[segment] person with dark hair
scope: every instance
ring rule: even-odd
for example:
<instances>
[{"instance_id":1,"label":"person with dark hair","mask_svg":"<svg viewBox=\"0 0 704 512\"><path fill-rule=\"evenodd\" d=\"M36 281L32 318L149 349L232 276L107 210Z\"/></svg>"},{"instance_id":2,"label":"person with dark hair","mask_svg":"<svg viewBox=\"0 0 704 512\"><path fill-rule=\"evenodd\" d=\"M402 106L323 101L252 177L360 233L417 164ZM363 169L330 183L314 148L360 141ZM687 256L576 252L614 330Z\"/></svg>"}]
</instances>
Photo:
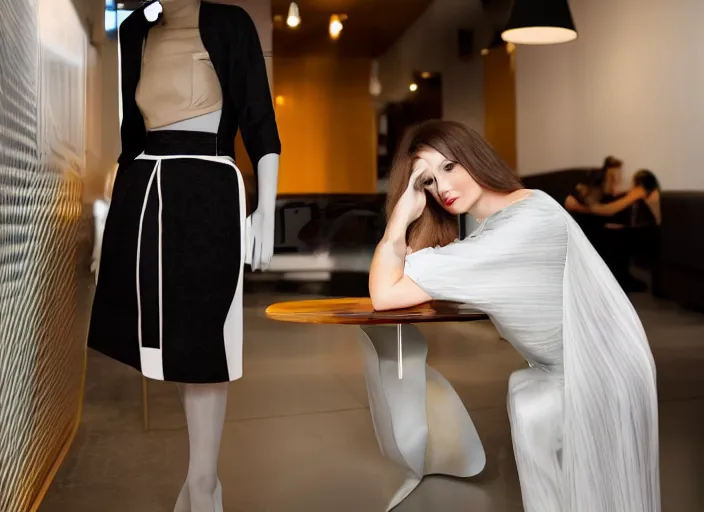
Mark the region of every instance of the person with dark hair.
<instances>
[{"instance_id":1,"label":"person with dark hair","mask_svg":"<svg viewBox=\"0 0 704 512\"><path fill-rule=\"evenodd\" d=\"M641 225L643 222L660 224L660 188L659 183L655 175L649 170L644 169L639 171L634 175L632 188L629 192L614 200L607 202L596 203L588 205L588 211L593 214L608 217L612 217L632 207L636 206L639 202L648 210L643 210L639 215L648 217L648 220L640 219L636 219Z\"/></svg>"},{"instance_id":2,"label":"person with dark hair","mask_svg":"<svg viewBox=\"0 0 704 512\"><path fill-rule=\"evenodd\" d=\"M525 512L660 512L658 414L655 364L643 327L630 301L570 215L545 192L525 189L515 174L480 135L460 123L431 120L408 131L395 158L390 179L386 231L375 252L369 276L370 297L376 310L410 307L435 299L461 302L487 313L502 337L526 358L529 366L510 376L508 406L515 455ZM457 216L468 213L481 222L465 240L457 240Z\"/></svg>"},{"instance_id":3,"label":"person with dark hair","mask_svg":"<svg viewBox=\"0 0 704 512\"><path fill-rule=\"evenodd\" d=\"M630 271L631 260L635 258L647 266L651 265L657 249L659 228L661 220L660 197L660 186L655 174L643 168L634 175L631 191L608 203L588 205L592 215L607 220L601 237L600 252L612 271L626 291L647 291L647 284L633 277Z\"/></svg>"},{"instance_id":4,"label":"person with dark hair","mask_svg":"<svg viewBox=\"0 0 704 512\"><path fill-rule=\"evenodd\" d=\"M620 196L619 185L621 181L623 162L613 156L609 156L604 159L602 167L591 172L581 181L576 186L572 194L567 196L564 206L571 214L591 243L613 270L611 263L613 251L611 249L610 233L606 233L604 227L609 223L621 223L625 221L624 214L616 215L610 218L603 216L593 215L590 206L596 204L612 202ZM624 280L617 276L620 282Z\"/></svg>"},{"instance_id":5,"label":"person with dark hair","mask_svg":"<svg viewBox=\"0 0 704 512\"><path fill-rule=\"evenodd\" d=\"M619 186L621 182L623 162L615 157L608 155L600 169L592 171L587 175L586 179L577 184L572 194L568 195L565 201L565 207L568 211L578 213L590 213L588 204L609 202L620 196Z\"/></svg>"}]
</instances>

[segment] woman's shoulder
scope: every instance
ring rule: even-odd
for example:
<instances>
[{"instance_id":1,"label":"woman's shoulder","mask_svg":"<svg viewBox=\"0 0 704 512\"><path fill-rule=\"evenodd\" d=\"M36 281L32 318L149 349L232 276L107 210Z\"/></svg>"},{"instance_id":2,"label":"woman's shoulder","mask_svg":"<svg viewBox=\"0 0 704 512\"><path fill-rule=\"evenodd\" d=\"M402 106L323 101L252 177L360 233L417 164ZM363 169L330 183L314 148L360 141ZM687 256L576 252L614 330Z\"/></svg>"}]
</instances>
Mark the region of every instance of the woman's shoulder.
<instances>
[{"instance_id":1,"label":"woman's shoulder","mask_svg":"<svg viewBox=\"0 0 704 512\"><path fill-rule=\"evenodd\" d=\"M524 199L511 205L502 212L505 215L500 215L499 218L517 220L526 222L545 221L549 219L562 220L567 214L563 206L548 194L538 189L531 189L530 194Z\"/></svg>"},{"instance_id":2,"label":"woman's shoulder","mask_svg":"<svg viewBox=\"0 0 704 512\"><path fill-rule=\"evenodd\" d=\"M497 218L492 230L505 236L525 240L537 240L544 237L561 236L566 233L566 219L569 215L563 206L545 192L538 190L531 190L531 195L522 201L507 209Z\"/></svg>"}]
</instances>

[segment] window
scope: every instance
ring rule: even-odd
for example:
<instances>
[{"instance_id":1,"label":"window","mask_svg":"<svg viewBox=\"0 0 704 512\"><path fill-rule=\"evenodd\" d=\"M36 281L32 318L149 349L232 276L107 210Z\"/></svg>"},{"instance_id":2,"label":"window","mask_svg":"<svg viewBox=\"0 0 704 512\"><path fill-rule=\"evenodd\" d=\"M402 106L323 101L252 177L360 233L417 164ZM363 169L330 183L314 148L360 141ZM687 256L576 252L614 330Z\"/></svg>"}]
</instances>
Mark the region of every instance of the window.
<instances>
[{"instance_id":1,"label":"window","mask_svg":"<svg viewBox=\"0 0 704 512\"><path fill-rule=\"evenodd\" d=\"M123 3L115 3L115 0L105 0L105 28L106 34L109 39L117 39L117 31L122 22L133 12L131 9L126 9Z\"/></svg>"}]
</instances>

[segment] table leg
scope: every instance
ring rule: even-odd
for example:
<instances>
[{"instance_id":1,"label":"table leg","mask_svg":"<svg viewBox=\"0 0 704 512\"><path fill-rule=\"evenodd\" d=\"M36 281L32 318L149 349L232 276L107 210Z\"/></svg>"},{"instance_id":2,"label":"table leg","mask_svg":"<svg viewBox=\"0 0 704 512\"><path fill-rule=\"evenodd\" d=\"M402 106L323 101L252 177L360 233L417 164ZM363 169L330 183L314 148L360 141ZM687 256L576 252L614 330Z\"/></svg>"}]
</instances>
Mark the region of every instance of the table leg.
<instances>
[{"instance_id":1,"label":"table leg","mask_svg":"<svg viewBox=\"0 0 704 512\"><path fill-rule=\"evenodd\" d=\"M398 378L397 326L361 326L359 338L365 361L365 375L373 424L381 452L407 470L407 479L390 501L387 511L395 507L415 489L425 475L438 474L460 477L470 477L482 472L486 461L484 449L471 419L461 400L447 380L437 371L426 365L427 345L422 333L413 325L402 325L403 347L403 379Z\"/></svg>"}]
</instances>

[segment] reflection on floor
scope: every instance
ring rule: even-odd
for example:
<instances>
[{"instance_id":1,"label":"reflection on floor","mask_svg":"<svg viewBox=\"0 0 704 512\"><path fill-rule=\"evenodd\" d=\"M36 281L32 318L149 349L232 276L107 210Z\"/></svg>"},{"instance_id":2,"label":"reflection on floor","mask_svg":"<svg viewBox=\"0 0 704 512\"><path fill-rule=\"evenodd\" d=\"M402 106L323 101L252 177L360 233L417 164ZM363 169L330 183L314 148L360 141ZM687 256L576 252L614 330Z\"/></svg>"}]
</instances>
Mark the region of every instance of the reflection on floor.
<instances>
[{"instance_id":1,"label":"reflection on floor","mask_svg":"<svg viewBox=\"0 0 704 512\"><path fill-rule=\"evenodd\" d=\"M379 454L369 414L360 354L357 350L354 327L277 324L262 317L263 306L285 296L249 296L246 312L245 378L232 384L220 466L226 512L369 512L383 511L387 500L403 480L403 474ZM151 432L142 431L140 377L136 372L91 352L82 427L71 452L39 512L171 512L185 475L188 452L184 418L175 386L167 383L151 383ZM470 411L487 450L487 469L477 478L466 480L429 477L395 512L510 512L522 510L505 406L506 383L510 372L525 365L520 358L486 321L472 324L438 324L422 328L429 339L429 362L449 379ZM649 335L659 368L663 512L699 512L704 510L704 428L704 316L681 311L643 296L635 299Z\"/></svg>"}]
</instances>

